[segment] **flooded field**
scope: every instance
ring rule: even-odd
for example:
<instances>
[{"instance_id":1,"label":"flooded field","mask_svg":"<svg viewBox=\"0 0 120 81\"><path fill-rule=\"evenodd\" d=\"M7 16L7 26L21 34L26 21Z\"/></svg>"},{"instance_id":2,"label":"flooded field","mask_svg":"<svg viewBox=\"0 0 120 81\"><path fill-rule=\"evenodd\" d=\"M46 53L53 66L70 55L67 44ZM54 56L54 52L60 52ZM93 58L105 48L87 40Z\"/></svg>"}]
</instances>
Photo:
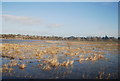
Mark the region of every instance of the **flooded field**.
<instances>
[{"instance_id":1,"label":"flooded field","mask_svg":"<svg viewBox=\"0 0 120 81\"><path fill-rule=\"evenodd\" d=\"M61 41L41 40L20 40L4 39L0 45L0 56L2 60L2 65L0 66L0 70L2 73L2 78L5 79L118 79L118 44L114 42L88 42L80 41L82 42L68 41Z\"/></svg>"}]
</instances>

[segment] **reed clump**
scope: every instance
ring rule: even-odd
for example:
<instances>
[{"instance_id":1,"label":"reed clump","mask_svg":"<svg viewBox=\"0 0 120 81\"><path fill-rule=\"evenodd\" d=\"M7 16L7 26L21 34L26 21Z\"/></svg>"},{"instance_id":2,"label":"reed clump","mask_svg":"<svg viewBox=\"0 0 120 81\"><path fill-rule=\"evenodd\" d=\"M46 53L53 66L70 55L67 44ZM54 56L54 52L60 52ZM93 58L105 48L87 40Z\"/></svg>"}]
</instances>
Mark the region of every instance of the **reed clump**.
<instances>
[{"instance_id":1,"label":"reed clump","mask_svg":"<svg viewBox=\"0 0 120 81\"><path fill-rule=\"evenodd\" d=\"M26 64L20 64L19 67L20 69L24 69L26 66Z\"/></svg>"}]
</instances>

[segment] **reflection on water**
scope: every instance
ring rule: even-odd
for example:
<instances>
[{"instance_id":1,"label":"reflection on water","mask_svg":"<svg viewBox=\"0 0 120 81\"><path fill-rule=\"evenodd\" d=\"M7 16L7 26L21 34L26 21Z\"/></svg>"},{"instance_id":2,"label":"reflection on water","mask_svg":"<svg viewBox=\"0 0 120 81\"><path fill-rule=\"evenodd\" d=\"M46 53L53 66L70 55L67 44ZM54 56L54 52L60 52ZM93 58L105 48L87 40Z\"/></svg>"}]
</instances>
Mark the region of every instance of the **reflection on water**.
<instances>
[{"instance_id":1,"label":"reflection on water","mask_svg":"<svg viewBox=\"0 0 120 81\"><path fill-rule=\"evenodd\" d=\"M6 43L17 43L27 45L31 45L34 47L27 47L25 48L29 48L27 53L25 52L21 53L25 56L23 57L29 57L25 54L28 54L29 51L30 53L32 48L32 52L36 47L36 52L38 47L40 49L39 53L41 50L42 49L46 51L46 53L40 55L42 56L36 55L38 56L31 56L34 58L17 59L20 57L11 59L6 57L2 58L3 71L2 76L3 79L25 79L31 79L29 78L36 79L76 79L114 79L118 78L118 53L116 49L111 51L103 51L106 53L102 54L105 58L101 58L101 57L96 60L92 60L90 59L94 57L89 57L90 56L98 57L98 55L96 51L101 51L97 49L92 49L92 52L91 49L90 44L87 46L83 44L81 48L83 49L73 49L76 47L78 47L82 44L78 45L79 44L73 45L71 47L71 49L70 49L63 47L67 44L63 41L64 42L51 42L36 40L15 40L9 39L11 40L5 40L5 39L1 42ZM24 69L20 69L20 65L25 63L26 67ZM73 63L67 65L63 65L66 64L69 62L72 62L73 60ZM28 50L26 49L22 47L20 50ZM57 65L53 65L53 63L60 63ZM50 50L52 50L53 49L54 51L57 50L57 53ZM40 44L42 46L40 47L41 46L35 47ZM54 48L51 49L51 46L54 46ZM84 56L85 59L86 57L86 60L82 58ZM78 52L78 54L76 53L72 53L74 52ZM83 59L83 61L79 60L82 59ZM32 54L35 52L31 53ZM54 54L49 54L52 53ZM35 46L33 46L34 44ZM94 46L93 44L92 46ZM102 47L101 49L103 49ZM84 53L85 51L85 55ZM10 57L9 55L8 57ZM87 58L88 56L89 58ZM77 55L74 55L75 54ZM73 48L72 47L73 46Z\"/></svg>"},{"instance_id":2,"label":"reflection on water","mask_svg":"<svg viewBox=\"0 0 120 81\"><path fill-rule=\"evenodd\" d=\"M15 43L28 42L39 41L43 41L41 40L24 40L12 39L1 39L0 43Z\"/></svg>"}]
</instances>

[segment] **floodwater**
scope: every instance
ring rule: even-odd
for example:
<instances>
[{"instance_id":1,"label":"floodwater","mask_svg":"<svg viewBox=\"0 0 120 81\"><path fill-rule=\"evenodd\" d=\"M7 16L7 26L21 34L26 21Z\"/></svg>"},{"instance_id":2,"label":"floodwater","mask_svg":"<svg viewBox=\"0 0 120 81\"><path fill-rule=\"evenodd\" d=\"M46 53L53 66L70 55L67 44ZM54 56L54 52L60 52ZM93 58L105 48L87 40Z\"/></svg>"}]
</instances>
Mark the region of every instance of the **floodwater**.
<instances>
[{"instance_id":1,"label":"floodwater","mask_svg":"<svg viewBox=\"0 0 120 81\"><path fill-rule=\"evenodd\" d=\"M19 49L22 50L22 54L26 57L28 57L24 59L19 59L20 54L15 56L17 57L11 58L5 54L6 56L1 55L2 59L2 64L0 67L6 68L6 66L2 66L6 64L7 64L7 68L12 68L12 70L2 70L2 78L5 79L117 79L118 77L118 52L117 48L111 49L113 50L109 50L106 48L95 48L97 46L101 45L99 43L94 45L95 44L89 44L83 43L77 44L73 44L69 46L66 42L67 41L54 41L36 40L21 40L7 39L3 39L2 42L4 44L10 44L14 46L14 44L25 45L31 45L31 46L24 48L24 46ZM59 48L57 49L61 49L66 46L66 48L64 48L70 51L69 53L72 54L72 50L76 48L81 48L79 49L85 50L85 55L82 51L78 50L74 52L80 52L76 55L65 55L66 50L63 49L63 50L59 51L59 54L57 51L57 54L49 54L53 46ZM100 58L96 60L86 60L80 61L81 57L79 56L84 55L84 58L86 58L90 56L93 56L93 53L96 53L96 57L98 55L97 53L98 51L103 52L105 52L101 55L105 57L104 58ZM32 56L33 55L34 52L31 52L35 49L34 48L41 50L39 51L49 48L49 52L46 53L48 54L41 55L40 58L37 58L38 56ZM63 62L68 60L69 59L71 61L75 61L70 65L66 66L62 65ZM57 58L57 62L54 63L57 63L58 61L59 65L57 66L52 66L49 64L53 61L50 61L51 59L56 60ZM17 64L14 66L10 66L10 63L13 61L17 61ZM25 64L26 66L25 68L21 69L19 68L20 64ZM27 56L31 54L32 58L28 58L30 56ZM87 52L87 50L89 50L92 52ZM46 66L48 66L51 68L46 68ZM27 50L30 50L26 52L23 52ZM94 50L92 46L95 46L94 48ZM68 46L70 49L67 48ZM8 51L9 52L4 52L6 53L10 52ZM0 52L1 54L3 53L1 52ZM55 51L54 49L52 50ZM60 64L61 62L61 66Z\"/></svg>"},{"instance_id":2,"label":"floodwater","mask_svg":"<svg viewBox=\"0 0 120 81\"><path fill-rule=\"evenodd\" d=\"M28 42L39 41L43 41L41 40L25 40L13 39L1 39L0 43L15 43Z\"/></svg>"}]
</instances>

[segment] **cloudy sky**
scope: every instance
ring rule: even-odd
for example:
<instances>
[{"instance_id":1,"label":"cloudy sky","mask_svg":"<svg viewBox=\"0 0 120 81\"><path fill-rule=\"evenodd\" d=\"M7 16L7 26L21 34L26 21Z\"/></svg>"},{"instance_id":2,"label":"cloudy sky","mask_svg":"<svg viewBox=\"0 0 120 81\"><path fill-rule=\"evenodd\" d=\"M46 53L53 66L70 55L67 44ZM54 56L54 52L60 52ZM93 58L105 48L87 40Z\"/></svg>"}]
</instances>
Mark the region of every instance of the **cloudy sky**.
<instances>
[{"instance_id":1,"label":"cloudy sky","mask_svg":"<svg viewBox=\"0 0 120 81\"><path fill-rule=\"evenodd\" d=\"M105 36L105 35L117 37L118 35L118 3L116 2L3 2L2 5L2 33L24 34L35 35L60 36Z\"/></svg>"}]
</instances>

